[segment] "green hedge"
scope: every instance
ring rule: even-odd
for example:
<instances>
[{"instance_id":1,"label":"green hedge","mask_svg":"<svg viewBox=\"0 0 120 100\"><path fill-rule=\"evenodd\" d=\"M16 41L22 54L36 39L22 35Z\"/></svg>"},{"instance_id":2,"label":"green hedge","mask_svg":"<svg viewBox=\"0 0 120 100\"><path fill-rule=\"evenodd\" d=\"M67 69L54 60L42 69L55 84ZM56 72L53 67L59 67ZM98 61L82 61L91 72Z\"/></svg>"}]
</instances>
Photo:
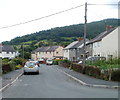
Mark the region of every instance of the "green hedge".
<instances>
[{"instance_id":1,"label":"green hedge","mask_svg":"<svg viewBox=\"0 0 120 100\"><path fill-rule=\"evenodd\" d=\"M100 78L101 74L101 72L100 68L98 68L94 66L85 66L84 71L85 74L92 76L96 78Z\"/></svg>"},{"instance_id":2,"label":"green hedge","mask_svg":"<svg viewBox=\"0 0 120 100\"><path fill-rule=\"evenodd\" d=\"M72 69L78 72L82 73L83 71L83 66L79 64L73 63L71 65L71 69Z\"/></svg>"},{"instance_id":3,"label":"green hedge","mask_svg":"<svg viewBox=\"0 0 120 100\"><path fill-rule=\"evenodd\" d=\"M64 60L61 59L55 59L54 61L53 59L53 64L56 65L57 65L62 61Z\"/></svg>"},{"instance_id":4,"label":"green hedge","mask_svg":"<svg viewBox=\"0 0 120 100\"><path fill-rule=\"evenodd\" d=\"M2 66L2 70L3 74L8 72L12 71L12 67L11 69L10 64L3 64Z\"/></svg>"},{"instance_id":5,"label":"green hedge","mask_svg":"<svg viewBox=\"0 0 120 100\"><path fill-rule=\"evenodd\" d=\"M120 69L117 70L112 72L111 75L111 80L114 81L119 81L120 83Z\"/></svg>"},{"instance_id":6,"label":"green hedge","mask_svg":"<svg viewBox=\"0 0 120 100\"><path fill-rule=\"evenodd\" d=\"M100 78L104 80L110 80L111 79L113 81L120 81L120 70L112 71L114 70L104 70L104 72L102 72L100 68L95 66L90 66L86 65L84 68L82 64L70 63L61 63L60 66L66 67L74 70L75 71L88 75L96 78Z\"/></svg>"},{"instance_id":7,"label":"green hedge","mask_svg":"<svg viewBox=\"0 0 120 100\"><path fill-rule=\"evenodd\" d=\"M20 58L15 58L13 59L2 59L2 70L3 74L14 70L19 69L18 65L21 66L20 68L24 66L24 65L27 60Z\"/></svg>"}]
</instances>

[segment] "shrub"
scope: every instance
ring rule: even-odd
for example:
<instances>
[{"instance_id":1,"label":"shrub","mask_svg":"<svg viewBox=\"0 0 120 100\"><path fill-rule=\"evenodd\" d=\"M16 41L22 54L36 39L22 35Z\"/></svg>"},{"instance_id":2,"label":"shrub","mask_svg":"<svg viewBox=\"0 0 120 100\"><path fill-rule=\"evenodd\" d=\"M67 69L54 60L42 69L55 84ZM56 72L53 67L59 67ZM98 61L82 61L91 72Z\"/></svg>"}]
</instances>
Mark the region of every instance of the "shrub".
<instances>
[{"instance_id":1,"label":"shrub","mask_svg":"<svg viewBox=\"0 0 120 100\"><path fill-rule=\"evenodd\" d=\"M8 72L12 71L11 66L10 68L10 64L3 64L2 67L3 74Z\"/></svg>"},{"instance_id":2,"label":"shrub","mask_svg":"<svg viewBox=\"0 0 120 100\"><path fill-rule=\"evenodd\" d=\"M7 64L10 60L6 58L2 59L2 64Z\"/></svg>"},{"instance_id":3,"label":"shrub","mask_svg":"<svg viewBox=\"0 0 120 100\"><path fill-rule=\"evenodd\" d=\"M111 74L111 80L114 81L119 81L120 83L120 68L119 70L113 71Z\"/></svg>"},{"instance_id":4,"label":"shrub","mask_svg":"<svg viewBox=\"0 0 120 100\"><path fill-rule=\"evenodd\" d=\"M55 65L58 65L62 60L61 59L57 59L53 61L54 66Z\"/></svg>"},{"instance_id":5,"label":"shrub","mask_svg":"<svg viewBox=\"0 0 120 100\"><path fill-rule=\"evenodd\" d=\"M23 59L21 58L17 58L10 60L16 63L16 65L20 64L21 66L23 63Z\"/></svg>"},{"instance_id":6,"label":"shrub","mask_svg":"<svg viewBox=\"0 0 120 100\"><path fill-rule=\"evenodd\" d=\"M81 72L82 74L83 70L83 66L79 64L74 63L72 64L71 65L71 69L76 70L74 71Z\"/></svg>"},{"instance_id":7,"label":"shrub","mask_svg":"<svg viewBox=\"0 0 120 100\"><path fill-rule=\"evenodd\" d=\"M11 61L8 62L8 63L13 71L14 69L15 71L16 62L15 62L11 60Z\"/></svg>"},{"instance_id":8,"label":"shrub","mask_svg":"<svg viewBox=\"0 0 120 100\"><path fill-rule=\"evenodd\" d=\"M22 68L22 65L18 65L17 64L16 69L18 69Z\"/></svg>"},{"instance_id":9,"label":"shrub","mask_svg":"<svg viewBox=\"0 0 120 100\"><path fill-rule=\"evenodd\" d=\"M59 63L60 66L64 67L69 68L71 63L69 60L65 59L66 60L61 60Z\"/></svg>"},{"instance_id":10,"label":"shrub","mask_svg":"<svg viewBox=\"0 0 120 100\"><path fill-rule=\"evenodd\" d=\"M62 63L70 63L70 61L66 59L65 59L60 62Z\"/></svg>"},{"instance_id":11,"label":"shrub","mask_svg":"<svg viewBox=\"0 0 120 100\"><path fill-rule=\"evenodd\" d=\"M84 68L85 74L96 77L96 78L100 78L101 72L101 71L98 67L92 66L85 66L85 70Z\"/></svg>"}]
</instances>

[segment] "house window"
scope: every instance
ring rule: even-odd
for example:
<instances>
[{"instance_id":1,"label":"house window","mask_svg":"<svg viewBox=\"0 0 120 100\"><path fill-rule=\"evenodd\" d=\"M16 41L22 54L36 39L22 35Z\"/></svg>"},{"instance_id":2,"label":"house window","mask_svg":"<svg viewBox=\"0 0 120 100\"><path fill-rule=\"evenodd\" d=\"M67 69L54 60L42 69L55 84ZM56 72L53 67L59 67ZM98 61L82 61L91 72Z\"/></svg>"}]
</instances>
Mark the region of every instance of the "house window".
<instances>
[{"instance_id":1,"label":"house window","mask_svg":"<svg viewBox=\"0 0 120 100\"><path fill-rule=\"evenodd\" d=\"M97 55L100 57L100 54Z\"/></svg>"},{"instance_id":2,"label":"house window","mask_svg":"<svg viewBox=\"0 0 120 100\"><path fill-rule=\"evenodd\" d=\"M108 55L108 59L112 59L113 55Z\"/></svg>"},{"instance_id":3,"label":"house window","mask_svg":"<svg viewBox=\"0 0 120 100\"><path fill-rule=\"evenodd\" d=\"M9 52L5 52L8 54L9 54Z\"/></svg>"},{"instance_id":4,"label":"house window","mask_svg":"<svg viewBox=\"0 0 120 100\"><path fill-rule=\"evenodd\" d=\"M47 52L46 53L47 55Z\"/></svg>"},{"instance_id":5,"label":"house window","mask_svg":"<svg viewBox=\"0 0 120 100\"><path fill-rule=\"evenodd\" d=\"M82 58L85 56L82 54L81 57Z\"/></svg>"},{"instance_id":6,"label":"house window","mask_svg":"<svg viewBox=\"0 0 120 100\"><path fill-rule=\"evenodd\" d=\"M57 55L59 52L56 52Z\"/></svg>"}]
</instances>

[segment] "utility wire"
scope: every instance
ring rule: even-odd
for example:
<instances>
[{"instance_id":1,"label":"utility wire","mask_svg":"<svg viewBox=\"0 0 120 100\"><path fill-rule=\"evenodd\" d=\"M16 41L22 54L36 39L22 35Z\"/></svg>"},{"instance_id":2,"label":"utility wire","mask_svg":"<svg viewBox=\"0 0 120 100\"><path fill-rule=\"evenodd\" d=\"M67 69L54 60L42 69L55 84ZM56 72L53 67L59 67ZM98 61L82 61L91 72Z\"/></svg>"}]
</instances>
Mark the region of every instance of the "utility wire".
<instances>
[{"instance_id":1,"label":"utility wire","mask_svg":"<svg viewBox=\"0 0 120 100\"><path fill-rule=\"evenodd\" d=\"M115 5L114 6L116 5L120 5L118 4L87 4L90 5L110 5L108 6L113 5L111 6Z\"/></svg>"},{"instance_id":2,"label":"utility wire","mask_svg":"<svg viewBox=\"0 0 120 100\"><path fill-rule=\"evenodd\" d=\"M25 24L39 20L53 16L59 14L72 10L80 7L85 6L83 5L85 4L81 5L67 9L59 12L55 13L42 17L35 19L24 22L12 25L8 26L2 27L0 29L3 29L12 27L20 25Z\"/></svg>"},{"instance_id":3,"label":"utility wire","mask_svg":"<svg viewBox=\"0 0 120 100\"><path fill-rule=\"evenodd\" d=\"M3 29L12 27L20 25L29 23L39 20L53 16L59 14L72 10L80 7L85 6L83 5L85 4L81 5L67 9L68 10L65 10L55 13L42 17L31 20L24 22L20 22L22 23L15 24L8 26L0 27L0 29ZM117 4L86 4L89 5L119 5Z\"/></svg>"}]
</instances>

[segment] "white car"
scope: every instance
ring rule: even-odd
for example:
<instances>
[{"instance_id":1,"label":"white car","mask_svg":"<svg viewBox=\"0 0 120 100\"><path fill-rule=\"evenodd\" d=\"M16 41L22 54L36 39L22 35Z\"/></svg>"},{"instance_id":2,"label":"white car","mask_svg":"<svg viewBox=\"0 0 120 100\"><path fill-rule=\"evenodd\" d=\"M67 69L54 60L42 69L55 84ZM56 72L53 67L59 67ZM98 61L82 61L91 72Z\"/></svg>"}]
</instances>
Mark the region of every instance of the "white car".
<instances>
[{"instance_id":1,"label":"white car","mask_svg":"<svg viewBox=\"0 0 120 100\"><path fill-rule=\"evenodd\" d=\"M47 59L46 62L47 65L52 65L53 64L53 60L51 59Z\"/></svg>"},{"instance_id":2,"label":"white car","mask_svg":"<svg viewBox=\"0 0 120 100\"><path fill-rule=\"evenodd\" d=\"M24 75L27 75L25 74L33 72L39 74L39 67L37 63L35 62L37 61L30 61L26 62L26 64L24 66Z\"/></svg>"}]
</instances>

